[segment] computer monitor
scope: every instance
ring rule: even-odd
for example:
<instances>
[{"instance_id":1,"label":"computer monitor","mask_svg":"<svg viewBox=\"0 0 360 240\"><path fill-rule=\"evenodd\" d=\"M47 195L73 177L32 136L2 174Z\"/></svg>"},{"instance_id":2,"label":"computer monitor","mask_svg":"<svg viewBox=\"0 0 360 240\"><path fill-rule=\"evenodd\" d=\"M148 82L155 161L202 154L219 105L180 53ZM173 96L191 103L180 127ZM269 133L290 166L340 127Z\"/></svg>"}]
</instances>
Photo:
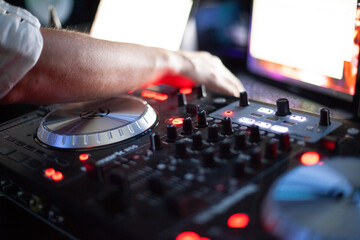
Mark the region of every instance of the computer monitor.
<instances>
[{"instance_id":1,"label":"computer monitor","mask_svg":"<svg viewBox=\"0 0 360 240\"><path fill-rule=\"evenodd\" d=\"M357 0L253 0L247 66L251 72L279 82L309 90L327 96L331 99L338 100L352 104L357 98L356 84L358 77L358 70L360 35L360 8Z\"/></svg>"},{"instance_id":2,"label":"computer monitor","mask_svg":"<svg viewBox=\"0 0 360 240\"><path fill-rule=\"evenodd\" d=\"M115 0L101 0L90 33L93 37L106 40L139 44L147 46L158 47L174 50L178 50L181 45L185 28L193 6L193 0Z\"/></svg>"}]
</instances>

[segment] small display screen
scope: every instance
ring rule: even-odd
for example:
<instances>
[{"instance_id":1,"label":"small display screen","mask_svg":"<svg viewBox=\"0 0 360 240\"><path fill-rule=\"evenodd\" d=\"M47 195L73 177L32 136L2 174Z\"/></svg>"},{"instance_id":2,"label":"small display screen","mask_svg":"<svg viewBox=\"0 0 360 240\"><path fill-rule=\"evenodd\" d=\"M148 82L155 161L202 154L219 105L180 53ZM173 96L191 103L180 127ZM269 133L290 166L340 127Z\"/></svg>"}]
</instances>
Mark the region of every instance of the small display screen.
<instances>
[{"instance_id":1,"label":"small display screen","mask_svg":"<svg viewBox=\"0 0 360 240\"><path fill-rule=\"evenodd\" d=\"M275 80L281 81L323 93L347 101L352 101L354 95L358 69L360 17L360 7L357 0L253 0L248 61L248 67L251 72L265 76Z\"/></svg>"}]
</instances>

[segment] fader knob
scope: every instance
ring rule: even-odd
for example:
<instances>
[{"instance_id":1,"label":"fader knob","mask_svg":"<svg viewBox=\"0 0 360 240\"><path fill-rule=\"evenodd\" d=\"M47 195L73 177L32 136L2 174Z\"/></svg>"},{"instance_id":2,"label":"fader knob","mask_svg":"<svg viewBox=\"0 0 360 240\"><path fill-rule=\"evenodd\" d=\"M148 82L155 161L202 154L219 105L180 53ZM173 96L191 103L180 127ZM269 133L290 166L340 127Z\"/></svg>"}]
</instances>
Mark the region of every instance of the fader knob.
<instances>
[{"instance_id":1,"label":"fader knob","mask_svg":"<svg viewBox=\"0 0 360 240\"><path fill-rule=\"evenodd\" d=\"M150 136L150 149L154 151L161 149L162 147L161 139L159 134L157 133L151 133Z\"/></svg>"},{"instance_id":2,"label":"fader knob","mask_svg":"<svg viewBox=\"0 0 360 240\"><path fill-rule=\"evenodd\" d=\"M226 139L220 143L219 146L219 153L221 158L229 158L231 155L231 149L230 151L231 145L231 141L228 139Z\"/></svg>"},{"instance_id":3,"label":"fader knob","mask_svg":"<svg viewBox=\"0 0 360 240\"><path fill-rule=\"evenodd\" d=\"M202 155L203 159L203 165L206 167L210 167L214 166L215 161L214 158L215 151L214 148L210 147L203 151Z\"/></svg>"},{"instance_id":4,"label":"fader knob","mask_svg":"<svg viewBox=\"0 0 360 240\"><path fill-rule=\"evenodd\" d=\"M286 152L290 151L291 147L290 143L290 139L289 134L285 133L286 134L281 134L279 137L279 149L284 152Z\"/></svg>"},{"instance_id":5,"label":"fader knob","mask_svg":"<svg viewBox=\"0 0 360 240\"><path fill-rule=\"evenodd\" d=\"M249 106L248 100L248 96L246 91L242 91L244 92L240 92L239 103L239 107L244 107Z\"/></svg>"},{"instance_id":6,"label":"fader knob","mask_svg":"<svg viewBox=\"0 0 360 240\"><path fill-rule=\"evenodd\" d=\"M184 118L183 121L182 133L185 135L190 135L192 132L193 128L192 124L192 120L191 117L186 117L188 118Z\"/></svg>"},{"instance_id":7,"label":"fader knob","mask_svg":"<svg viewBox=\"0 0 360 240\"><path fill-rule=\"evenodd\" d=\"M211 142L215 142L219 140L219 133L218 126L215 124L213 124L208 127L208 141Z\"/></svg>"},{"instance_id":8,"label":"fader knob","mask_svg":"<svg viewBox=\"0 0 360 240\"><path fill-rule=\"evenodd\" d=\"M281 98L276 101L277 109L276 113L274 114L277 116L286 116L291 114L289 105L289 101L285 98Z\"/></svg>"},{"instance_id":9,"label":"fader knob","mask_svg":"<svg viewBox=\"0 0 360 240\"><path fill-rule=\"evenodd\" d=\"M260 140L260 133L259 126L255 125L251 125L253 126L250 126L250 142L251 142L255 143L260 142L261 138Z\"/></svg>"},{"instance_id":10,"label":"fader knob","mask_svg":"<svg viewBox=\"0 0 360 240\"><path fill-rule=\"evenodd\" d=\"M250 167L255 168L261 168L262 164L261 160L262 158L261 148L259 147L257 147L253 149L252 150L250 154Z\"/></svg>"},{"instance_id":11,"label":"fader knob","mask_svg":"<svg viewBox=\"0 0 360 240\"><path fill-rule=\"evenodd\" d=\"M245 172L246 158L245 160L243 156L240 156L236 159L235 160L233 166L233 176L236 178L242 178L244 176Z\"/></svg>"},{"instance_id":12,"label":"fader knob","mask_svg":"<svg viewBox=\"0 0 360 240\"><path fill-rule=\"evenodd\" d=\"M205 110L201 110L201 111L197 113L197 127L202 128L207 127L208 125L207 119L207 115Z\"/></svg>"},{"instance_id":13,"label":"fader knob","mask_svg":"<svg viewBox=\"0 0 360 240\"><path fill-rule=\"evenodd\" d=\"M185 158L187 155L187 151L186 144L184 140L185 139L181 139L175 142L175 156L179 158Z\"/></svg>"},{"instance_id":14,"label":"fader knob","mask_svg":"<svg viewBox=\"0 0 360 240\"><path fill-rule=\"evenodd\" d=\"M246 150L247 148L247 136L245 132L240 132L235 135L235 150Z\"/></svg>"},{"instance_id":15,"label":"fader knob","mask_svg":"<svg viewBox=\"0 0 360 240\"><path fill-rule=\"evenodd\" d=\"M320 111L320 118L319 125L322 126L329 126L331 124L330 117L330 110L326 108L322 108Z\"/></svg>"},{"instance_id":16,"label":"fader knob","mask_svg":"<svg viewBox=\"0 0 360 240\"><path fill-rule=\"evenodd\" d=\"M187 105L187 102L186 95L182 93L178 93L177 98L178 96L178 107L182 107Z\"/></svg>"},{"instance_id":17,"label":"fader knob","mask_svg":"<svg viewBox=\"0 0 360 240\"><path fill-rule=\"evenodd\" d=\"M197 150L201 150L203 147L202 136L200 132L195 132L192 136L192 149Z\"/></svg>"},{"instance_id":18,"label":"fader knob","mask_svg":"<svg viewBox=\"0 0 360 240\"><path fill-rule=\"evenodd\" d=\"M233 133L233 130L231 118L227 117L225 117L222 121L222 132L227 135L229 135Z\"/></svg>"},{"instance_id":19,"label":"fader knob","mask_svg":"<svg viewBox=\"0 0 360 240\"><path fill-rule=\"evenodd\" d=\"M169 125L167 125L167 140L165 141L170 142L174 142L176 140L177 136L177 127L175 125L171 124Z\"/></svg>"},{"instance_id":20,"label":"fader knob","mask_svg":"<svg viewBox=\"0 0 360 240\"><path fill-rule=\"evenodd\" d=\"M275 160L277 158L278 154L278 141L275 139L271 139L266 143L265 152L265 158L268 160Z\"/></svg>"},{"instance_id":21,"label":"fader knob","mask_svg":"<svg viewBox=\"0 0 360 240\"><path fill-rule=\"evenodd\" d=\"M199 106L194 104L187 104L186 107L186 112L192 115L196 115L197 114L199 110Z\"/></svg>"},{"instance_id":22,"label":"fader knob","mask_svg":"<svg viewBox=\"0 0 360 240\"><path fill-rule=\"evenodd\" d=\"M198 85L198 97L199 99L207 96L207 94L206 89L204 85L200 85L199 87Z\"/></svg>"}]
</instances>

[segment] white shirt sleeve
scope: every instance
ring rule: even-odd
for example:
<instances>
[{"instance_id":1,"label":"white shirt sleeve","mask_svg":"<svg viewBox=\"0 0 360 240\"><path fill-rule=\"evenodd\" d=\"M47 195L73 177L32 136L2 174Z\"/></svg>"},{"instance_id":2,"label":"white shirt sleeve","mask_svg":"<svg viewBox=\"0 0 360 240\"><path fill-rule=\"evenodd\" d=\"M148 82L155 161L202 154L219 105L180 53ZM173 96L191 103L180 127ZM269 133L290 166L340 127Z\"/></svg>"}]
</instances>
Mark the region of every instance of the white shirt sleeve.
<instances>
[{"instance_id":1,"label":"white shirt sleeve","mask_svg":"<svg viewBox=\"0 0 360 240\"><path fill-rule=\"evenodd\" d=\"M0 1L0 99L6 95L24 76L37 62L41 53L43 45L43 40L40 31L40 24L37 18L36 18L27 11L23 9L13 6L1 0Z\"/></svg>"}]
</instances>

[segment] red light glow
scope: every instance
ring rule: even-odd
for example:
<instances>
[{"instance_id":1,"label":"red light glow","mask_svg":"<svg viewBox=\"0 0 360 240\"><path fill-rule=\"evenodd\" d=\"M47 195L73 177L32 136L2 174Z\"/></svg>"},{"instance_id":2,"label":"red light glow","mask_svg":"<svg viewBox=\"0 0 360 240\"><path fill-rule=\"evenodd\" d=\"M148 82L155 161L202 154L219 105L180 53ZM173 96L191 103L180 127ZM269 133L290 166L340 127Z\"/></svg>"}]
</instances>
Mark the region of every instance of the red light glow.
<instances>
[{"instance_id":1,"label":"red light glow","mask_svg":"<svg viewBox=\"0 0 360 240\"><path fill-rule=\"evenodd\" d=\"M227 116L231 116L233 113L233 111L229 110L227 110L227 112L226 110L224 114Z\"/></svg>"},{"instance_id":2,"label":"red light glow","mask_svg":"<svg viewBox=\"0 0 360 240\"><path fill-rule=\"evenodd\" d=\"M249 216L247 214L241 213L238 213L234 214L229 218L227 223L228 227L233 228L244 228L248 225L249 221Z\"/></svg>"},{"instance_id":3,"label":"red light glow","mask_svg":"<svg viewBox=\"0 0 360 240\"><path fill-rule=\"evenodd\" d=\"M179 91L181 93L187 95L192 93L192 88L186 87L187 88L183 87L185 88L180 88Z\"/></svg>"},{"instance_id":4,"label":"red light glow","mask_svg":"<svg viewBox=\"0 0 360 240\"><path fill-rule=\"evenodd\" d=\"M175 125L179 125L183 124L183 118L176 118L172 120L171 123Z\"/></svg>"},{"instance_id":5,"label":"red light glow","mask_svg":"<svg viewBox=\"0 0 360 240\"><path fill-rule=\"evenodd\" d=\"M168 95L160 93L156 93L154 97L153 98L153 99L161 101L164 101L168 99Z\"/></svg>"},{"instance_id":6,"label":"red light glow","mask_svg":"<svg viewBox=\"0 0 360 240\"><path fill-rule=\"evenodd\" d=\"M53 176L55 174L55 170L52 168L49 168L45 169L44 173L46 177L50 177L49 178Z\"/></svg>"},{"instance_id":7,"label":"red light glow","mask_svg":"<svg viewBox=\"0 0 360 240\"><path fill-rule=\"evenodd\" d=\"M143 92L142 90L141 96L147 98L154 98L156 93L156 92L148 90L144 90Z\"/></svg>"},{"instance_id":8,"label":"red light glow","mask_svg":"<svg viewBox=\"0 0 360 240\"><path fill-rule=\"evenodd\" d=\"M63 178L63 174L61 172L57 171L52 175L52 180L55 181L61 181Z\"/></svg>"},{"instance_id":9,"label":"red light glow","mask_svg":"<svg viewBox=\"0 0 360 240\"><path fill-rule=\"evenodd\" d=\"M82 161L87 161L89 159L89 155L87 154L80 154L79 156L79 160Z\"/></svg>"},{"instance_id":10,"label":"red light glow","mask_svg":"<svg viewBox=\"0 0 360 240\"><path fill-rule=\"evenodd\" d=\"M141 96L145 98L149 98L161 101L164 101L168 99L168 95L166 94L160 93L153 91L149 90L145 90L141 92Z\"/></svg>"},{"instance_id":11,"label":"red light glow","mask_svg":"<svg viewBox=\"0 0 360 240\"><path fill-rule=\"evenodd\" d=\"M197 233L188 231L186 232L180 233L176 238L176 240L199 240L201 239L199 235Z\"/></svg>"},{"instance_id":12,"label":"red light glow","mask_svg":"<svg viewBox=\"0 0 360 240\"><path fill-rule=\"evenodd\" d=\"M303 165L309 166L317 164L320 160L320 154L316 152L307 152L305 153L301 156L300 160Z\"/></svg>"}]
</instances>

